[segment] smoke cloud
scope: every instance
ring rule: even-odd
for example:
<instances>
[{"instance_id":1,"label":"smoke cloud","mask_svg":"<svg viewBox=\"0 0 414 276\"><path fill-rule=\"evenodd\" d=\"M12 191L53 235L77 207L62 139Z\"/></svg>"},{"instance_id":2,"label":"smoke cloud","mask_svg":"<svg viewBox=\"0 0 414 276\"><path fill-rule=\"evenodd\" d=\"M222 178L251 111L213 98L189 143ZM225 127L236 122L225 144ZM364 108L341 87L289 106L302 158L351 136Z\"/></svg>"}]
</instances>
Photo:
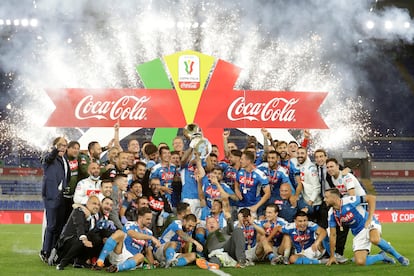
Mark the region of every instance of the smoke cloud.
<instances>
[{"instance_id":1,"label":"smoke cloud","mask_svg":"<svg viewBox=\"0 0 414 276\"><path fill-rule=\"evenodd\" d=\"M373 9L375 1L363 0L348 0L330 1L316 0L248 1L202 1L180 0L150 1L146 0L128 1L56 1L52 0L26 1L2 1L1 19L37 18L38 27L8 26L5 21L0 27L3 44L0 48L0 67L4 73L12 72L13 87L9 92L11 98L9 116L1 122L2 139L18 137L40 147L47 145L53 136L64 133L70 139L78 139L82 131L73 130L44 128L43 125L54 107L43 88L64 87L101 88L143 87L135 70L137 64L179 51L191 49L231 62L243 69L236 88L330 92L320 110L330 129L321 131L313 130L317 146L328 148L338 148L347 146L353 141L359 141L372 134L370 98L375 89L407 91L403 84L395 84L391 89L387 83L376 84L368 72L367 63L385 65L377 68L377 76L388 76L387 81L398 73L390 73L389 62L382 52L381 44L412 43L414 36L414 23L406 10L393 7L380 10Z\"/></svg>"}]
</instances>

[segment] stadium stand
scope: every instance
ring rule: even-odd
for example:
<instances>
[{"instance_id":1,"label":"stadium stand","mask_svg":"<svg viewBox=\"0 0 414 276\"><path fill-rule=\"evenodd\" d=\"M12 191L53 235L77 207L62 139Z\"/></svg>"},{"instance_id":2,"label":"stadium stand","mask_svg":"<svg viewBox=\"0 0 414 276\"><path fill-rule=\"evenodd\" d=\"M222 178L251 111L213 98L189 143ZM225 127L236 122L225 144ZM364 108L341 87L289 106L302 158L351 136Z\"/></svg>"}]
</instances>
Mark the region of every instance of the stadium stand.
<instances>
[{"instance_id":1,"label":"stadium stand","mask_svg":"<svg viewBox=\"0 0 414 276\"><path fill-rule=\"evenodd\" d=\"M395 161L400 162L404 161L409 162L414 162L414 140L399 140L394 139L390 140L379 140L369 143L366 147L367 150L371 155L372 160L380 162L383 161Z\"/></svg>"},{"instance_id":2,"label":"stadium stand","mask_svg":"<svg viewBox=\"0 0 414 276\"><path fill-rule=\"evenodd\" d=\"M378 181L379 182L373 182L373 183L377 196L407 196L411 195L414 196L414 182L412 181L401 181L397 182L393 181L382 182Z\"/></svg>"}]
</instances>

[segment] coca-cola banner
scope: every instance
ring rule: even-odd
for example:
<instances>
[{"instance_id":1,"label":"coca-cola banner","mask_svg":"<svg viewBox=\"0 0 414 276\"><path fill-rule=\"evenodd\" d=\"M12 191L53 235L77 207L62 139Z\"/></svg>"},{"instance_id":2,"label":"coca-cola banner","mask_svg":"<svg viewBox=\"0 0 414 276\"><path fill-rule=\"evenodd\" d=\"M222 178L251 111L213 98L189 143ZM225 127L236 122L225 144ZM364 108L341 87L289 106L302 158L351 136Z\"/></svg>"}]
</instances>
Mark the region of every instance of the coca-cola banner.
<instances>
[{"instance_id":1,"label":"coca-cola banner","mask_svg":"<svg viewBox=\"0 0 414 276\"><path fill-rule=\"evenodd\" d=\"M395 223L402 223L400 222L409 223L413 223L414 221L414 210L410 209L412 210L376 210L375 213L375 217L382 223L388 223L390 222Z\"/></svg>"},{"instance_id":2,"label":"coca-cola banner","mask_svg":"<svg viewBox=\"0 0 414 276\"><path fill-rule=\"evenodd\" d=\"M185 120L176 95L173 90L128 89L58 89L50 90L46 91L55 104L56 108L52 115L46 123L47 126L66 127L73 127L112 126L119 120L124 127L144 127L169 126L177 124L185 125Z\"/></svg>"},{"instance_id":3,"label":"coca-cola banner","mask_svg":"<svg viewBox=\"0 0 414 276\"><path fill-rule=\"evenodd\" d=\"M241 69L224 61L193 51L184 51L163 58L175 89L72 89L48 89L47 92L57 107L46 123L46 126L65 127L112 127L119 119L121 126L129 127L182 127L187 124L195 122L203 128L258 128L262 127L273 128L305 128L322 129L327 127L317 110L327 94L322 92L257 91L245 90L233 90ZM212 67L214 71L209 79ZM146 73L141 71L141 76Z\"/></svg>"}]
</instances>

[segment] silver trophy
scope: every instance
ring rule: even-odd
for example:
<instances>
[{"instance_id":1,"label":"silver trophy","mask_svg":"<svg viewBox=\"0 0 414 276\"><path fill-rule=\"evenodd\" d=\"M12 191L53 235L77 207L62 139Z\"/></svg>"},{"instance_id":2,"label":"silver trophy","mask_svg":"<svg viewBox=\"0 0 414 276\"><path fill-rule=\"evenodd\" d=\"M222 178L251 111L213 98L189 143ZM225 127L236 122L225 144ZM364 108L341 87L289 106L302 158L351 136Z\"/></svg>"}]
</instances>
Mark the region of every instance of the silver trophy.
<instances>
[{"instance_id":1,"label":"silver trophy","mask_svg":"<svg viewBox=\"0 0 414 276\"><path fill-rule=\"evenodd\" d=\"M204 159L210 154L212 150L212 146L210 142L204 137L203 137L201 129L197 124L189 124L185 126L183 130L183 134L186 138L190 140L190 147L200 154L200 159Z\"/></svg>"}]
</instances>

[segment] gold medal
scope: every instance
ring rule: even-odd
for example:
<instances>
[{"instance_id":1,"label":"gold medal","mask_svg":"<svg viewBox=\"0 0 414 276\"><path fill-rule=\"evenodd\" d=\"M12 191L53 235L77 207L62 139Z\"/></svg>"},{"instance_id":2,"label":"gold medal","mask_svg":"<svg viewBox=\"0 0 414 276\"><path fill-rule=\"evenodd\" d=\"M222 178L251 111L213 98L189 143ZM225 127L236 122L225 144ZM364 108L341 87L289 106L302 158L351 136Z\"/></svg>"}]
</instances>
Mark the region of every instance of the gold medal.
<instances>
[{"instance_id":1,"label":"gold medal","mask_svg":"<svg viewBox=\"0 0 414 276\"><path fill-rule=\"evenodd\" d=\"M341 226L340 225L340 230L341 232L344 231L343 227Z\"/></svg>"}]
</instances>

